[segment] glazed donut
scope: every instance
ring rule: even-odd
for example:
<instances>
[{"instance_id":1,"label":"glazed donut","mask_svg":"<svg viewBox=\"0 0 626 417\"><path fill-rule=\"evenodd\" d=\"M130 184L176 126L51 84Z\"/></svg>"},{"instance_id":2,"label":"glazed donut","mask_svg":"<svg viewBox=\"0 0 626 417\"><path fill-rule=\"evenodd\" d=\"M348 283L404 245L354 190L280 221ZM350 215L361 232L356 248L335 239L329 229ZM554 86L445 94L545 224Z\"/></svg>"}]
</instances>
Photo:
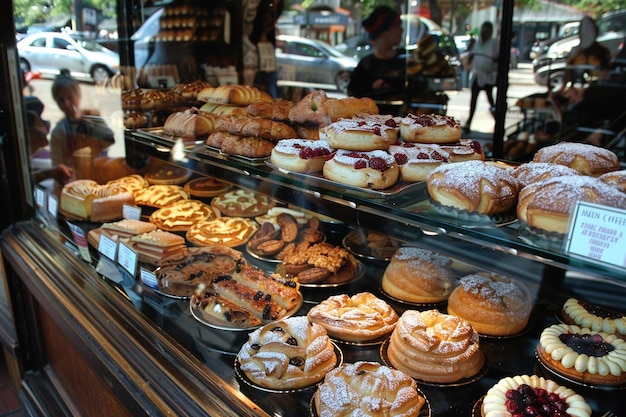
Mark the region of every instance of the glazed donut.
<instances>
[{"instance_id":1,"label":"glazed donut","mask_svg":"<svg viewBox=\"0 0 626 417\"><path fill-rule=\"evenodd\" d=\"M487 214L495 214L504 213L512 209L517 201L518 191L518 183L509 171L486 163L482 161L467 161L455 163L444 164L434 169L428 176L426 180L429 195L434 201L442 205L466 211Z\"/></svg>"},{"instance_id":2,"label":"glazed donut","mask_svg":"<svg viewBox=\"0 0 626 417\"><path fill-rule=\"evenodd\" d=\"M619 170L619 160L616 154L608 149L588 144L567 142L560 142L560 143L542 148L536 152L533 161L536 162L550 162L568 166L576 170L582 174L596 177L608 172Z\"/></svg>"},{"instance_id":3,"label":"glazed donut","mask_svg":"<svg viewBox=\"0 0 626 417\"><path fill-rule=\"evenodd\" d=\"M583 397L567 387L559 385L555 382L536 375L521 375L523 376L505 377L488 390L481 407L481 417L499 417L512 415L528 406L539 408L547 404L549 409L546 415L553 415L552 413L562 413L563 409L567 415L574 417L591 417L592 410Z\"/></svg>"},{"instance_id":4,"label":"glazed donut","mask_svg":"<svg viewBox=\"0 0 626 417\"><path fill-rule=\"evenodd\" d=\"M596 178L584 175L577 176L566 176L553 178L535 183L523 188L519 194L519 201L517 207L517 217L533 229L564 235L567 231L570 214L579 200L622 209L626 208L626 194Z\"/></svg>"},{"instance_id":5,"label":"glazed donut","mask_svg":"<svg viewBox=\"0 0 626 417\"><path fill-rule=\"evenodd\" d=\"M296 172L309 173L321 172L326 161L334 151L325 140L286 139L277 142L271 152L270 161L277 167Z\"/></svg>"},{"instance_id":6,"label":"glazed donut","mask_svg":"<svg viewBox=\"0 0 626 417\"><path fill-rule=\"evenodd\" d=\"M418 394L416 382L405 373L374 362L358 362L344 364L328 373L314 395L313 403L318 416L349 416L372 417L378 416L401 417L416 417L425 403L425 399Z\"/></svg>"},{"instance_id":7,"label":"glazed donut","mask_svg":"<svg viewBox=\"0 0 626 417\"><path fill-rule=\"evenodd\" d=\"M343 150L339 150L335 152L334 156L325 163L323 169L323 175L328 179L344 184L360 187L375 189L383 189L391 186L397 182L399 175L399 169L392 155L384 151L360 152Z\"/></svg>"},{"instance_id":8,"label":"glazed donut","mask_svg":"<svg viewBox=\"0 0 626 417\"><path fill-rule=\"evenodd\" d=\"M411 182L425 181L428 175L437 167L449 161L449 154L443 150L439 150L434 147L423 146L413 146L391 145L388 150L394 158L399 168L399 179L404 181Z\"/></svg>"},{"instance_id":9,"label":"glazed donut","mask_svg":"<svg viewBox=\"0 0 626 417\"><path fill-rule=\"evenodd\" d=\"M379 339L389 334L393 330L398 319L398 315L389 304L367 291L350 296L346 294L331 296L309 310L307 316L309 320L322 326L326 329L330 337L340 340L352 342L362 342Z\"/></svg>"},{"instance_id":10,"label":"glazed donut","mask_svg":"<svg viewBox=\"0 0 626 417\"><path fill-rule=\"evenodd\" d=\"M382 289L385 294L400 300L417 303L435 303L445 301L454 289L455 281L455 276L450 267L453 261L445 256L423 249L415 247L399 247L382 275Z\"/></svg>"},{"instance_id":11,"label":"glazed donut","mask_svg":"<svg viewBox=\"0 0 626 417\"><path fill-rule=\"evenodd\" d=\"M237 356L241 371L255 384L262 387L281 390L303 388L314 384L322 380L326 374L337 365L337 358L333 345L324 328L318 324L312 323L304 316L296 316L270 323L250 333L246 342L242 347Z\"/></svg>"},{"instance_id":12,"label":"glazed donut","mask_svg":"<svg viewBox=\"0 0 626 417\"><path fill-rule=\"evenodd\" d=\"M448 116L433 114L409 114L400 120L400 134L403 139L408 142L431 143L437 143L441 144L448 143L455 143L460 141L461 135L460 123L452 117Z\"/></svg>"},{"instance_id":13,"label":"glazed donut","mask_svg":"<svg viewBox=\"0 0 626 417\"><path fill-rule=\"evenodd\" d=\"M407 310L402 314L391 336L388 348L388 359L393 367L402 371L415 378L434 383L451 383L474 376L480 372L485 363L485 358L479 347L479 337L469 322L458 317L443 314L436 310L429 310L421 312L413 310Z\"/></svg>"},{"instance_id":14,"label":"glazed donut","mask_svg":"<svg viewBox=\"0 0 626 417\"><path fill-rule=\"evenodd\" d=\"M467 320L478 333L493 336L510 336L520 332L527 326L532 306L529 291L521 282L498 274L481 272L474 274L468 275L460 279L459 284L449 296L447 310L449 314L457 316Z\"/></svg>"},{"instance_id":15,"label":"glazed donut","mask_svg":"<svg viewBox=\"0 0 626 417\"><path fill-rule=\"evenodd\" d=\"M561 317L566 324L575 324L579 326L588 328L596 332L603 332L615 334L622 338L626 339L626 316L610 312L598 306L593 305L590 303L573 298L569 298L564 304L561 310Z\"/></svg>"},{"instance_id":16,"label":"glazed donut","mask_svg":"<svg viewBox=\"0 0 626 417\"><path fill-rule=\"evenodd\" d=\"M387 150L389 146L397 142L398 132L396 122L393 117L389 116L371 115L373 116L358 116L351 119L342 119L332 123L325 127L320 128L320 132L332 148L365 152L377 150Z\"/></svg>"},{"instance_id":17,"label":"glazed donut","mask_svg":"<svg viewBox=\"0 0 626 417\"><path fill-rule=\"evenodd\" d=\"M619 171L615 171L603 174L598 178L602 181L617 188L622 192L626 193L626 170L621 170Z\"/></svg>"},{"instance_id":18,"label":"glazed donut","mask_svg":"<svg viewBox=\"0 0 626 417\"><path fill-rule=\"evenodd\" d=\"M574 169L563 165L552 163L532 162L532 161L520 165L511 171L512 174L517 180L521 189L530 184L555 177L573 175L580 175L580 173Z\"/></svg>"},{"instance_id":19,"label":"glazed donut","mask_svg":"<svg viewBox=\"0 0 626 417\"><path fill-rule=\"evenodd\" d=\"M564 324L555 324L543 330L537 348L538 359L550 369L559 374L582 383L594 385L619 385L626 382L626 342L613 334L593 331L587 328Z\"/></svg>"}]
</instances>

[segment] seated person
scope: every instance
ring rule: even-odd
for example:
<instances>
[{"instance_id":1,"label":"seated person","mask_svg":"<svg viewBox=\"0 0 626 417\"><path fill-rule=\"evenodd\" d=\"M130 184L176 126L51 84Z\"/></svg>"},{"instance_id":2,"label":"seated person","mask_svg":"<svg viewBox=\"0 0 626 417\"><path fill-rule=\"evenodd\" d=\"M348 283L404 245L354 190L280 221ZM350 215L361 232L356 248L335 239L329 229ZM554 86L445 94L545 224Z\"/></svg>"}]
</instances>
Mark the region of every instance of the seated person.
<instances>
[{"instance_id":1,"label":"seated person","mask_svg":"<svg viewBox=\"0 0 626 417\"><path fill-rule=\"evenodd\" d=\"M399 13L387 6L379 6L362 23L374 48L373 53L361 59L351 76L351 80L348 89L348 95L356 97L369 97L375 100L402 100L406 97L405 82L405 72L406 62L402 56L404 52L395 48L401 42L403 32Z\"/></svg>"},{"instance_id":2,"label":"seated person","mask_svg":"<svg viewBox=\"0 0 626 417\"><path fill-rule=\"evenodd\" d=\"M26 102L26 112L28 135L29 143L30 141L31 156L35 155L38 150L45 148L48 144L48 135L50 128L50 124L47 120L43 120L41 117L44 107L43 103L38 99L30 96ZM73 170L69 167L63 164L58 164L50 167L34 168L32 171L33 178L35 183L39 183L47 179L53 179L62 185L70 181L73 177Z\"/></svg>"},{"instance_id":3,"label":"seated person","mask_svg":"<svg viewBox=\"0 0 626 417\"><path fill-rule=\"evenodd\" d=\"M595 79L603 77L607 72L610 66L612 58L609 50L596 41L598 30L594 20L586 15L581 21L579 35L580 41L579 45L572 50L567 60L567 67L564 76L563 83L560 89L551 95L552 100L559 115L569 107L583 99L585 87L575 85L577 81L582 81L586 76L590 76Z\"/></svg>"},{"instance_id":4,"label":"seated person","mask_svg":"<svg viewBox=\"0 0 626 417\"><path fill-rule=\"evenodd\" d=\"M105 150L114 144L114 133L108 126L85 119L84 115L94 115L93 112L88 113L81 109L80 105L81 97L81 91L79 83L71 76L67 70L62 70L52 83L51 91L53 98L65 116L53 129L50 138L50 146L52 165L64 164L75 169L75 173L78 177L80 173L74 165L74 154L77 150L89 148L91 158L97 157Z\"/></svg>"}]
</instances>

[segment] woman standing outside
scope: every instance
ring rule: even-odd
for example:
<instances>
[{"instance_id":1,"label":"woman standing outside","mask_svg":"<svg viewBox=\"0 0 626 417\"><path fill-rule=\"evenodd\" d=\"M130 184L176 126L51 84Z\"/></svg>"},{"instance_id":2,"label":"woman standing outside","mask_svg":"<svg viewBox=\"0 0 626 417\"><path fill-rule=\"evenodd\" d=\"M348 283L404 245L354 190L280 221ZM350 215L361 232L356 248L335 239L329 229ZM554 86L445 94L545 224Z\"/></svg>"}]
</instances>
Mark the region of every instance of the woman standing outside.
<instances>
[{"instance_id":1,"label":"woman standing outside","mask_svg":"<svg viewBox=\"0 0 626 417\"><path fill-rule=\"evenodd\" d=\"M474 44L471 49L469 58L471 62L471 72L472 80L469 116L466 123L463 127L463 132L468 133L471 129L471 125L476 109L478 96L481 91L485 91L490 107L491 114L495 116L495 101L493 95L493 89L496 79L499 45L497 40L493 38L493 24L487 21L482 24L479 37Z\"/></svg>"}]
</instances>

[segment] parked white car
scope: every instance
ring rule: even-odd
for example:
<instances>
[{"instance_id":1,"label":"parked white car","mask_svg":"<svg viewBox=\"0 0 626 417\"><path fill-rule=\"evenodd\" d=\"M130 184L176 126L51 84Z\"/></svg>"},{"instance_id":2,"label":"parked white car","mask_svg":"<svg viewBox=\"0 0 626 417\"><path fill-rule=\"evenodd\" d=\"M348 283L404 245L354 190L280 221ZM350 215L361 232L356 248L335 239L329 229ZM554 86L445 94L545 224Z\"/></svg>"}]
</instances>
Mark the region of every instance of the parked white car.
<instances>
[{"instance_id":1,"label":"parked white car","mask_svg":"<svg viewBox=\"0 0 626 417\"><path fill-rule=\"evenodd\" d=\"M73 77L80 80L101 83L119 71L119 54L101 45L95 40L87 39L81 35L75 35L58 32L41 32L23 38L17 44L21 69L25 73L32 71L39 71L43 77L49 78L58 75L61 69L69 69Z\"/></svg>"}]
</instances>

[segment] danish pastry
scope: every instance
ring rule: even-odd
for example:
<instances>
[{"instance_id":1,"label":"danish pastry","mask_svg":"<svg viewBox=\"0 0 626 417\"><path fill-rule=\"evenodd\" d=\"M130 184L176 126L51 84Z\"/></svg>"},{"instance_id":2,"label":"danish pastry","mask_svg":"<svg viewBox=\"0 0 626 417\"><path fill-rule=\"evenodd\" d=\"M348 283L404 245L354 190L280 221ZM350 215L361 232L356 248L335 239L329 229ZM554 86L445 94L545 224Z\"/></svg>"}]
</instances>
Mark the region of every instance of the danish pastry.
<instances>
[{"instance_id":1,"label":"danish pastry","mask_svg":"<svg viewBox=\"0 0 626 417\"><path fill-rule=\"evenodd\" d=\"M267 324L249 334L248 339L239 352L237 356L241 371L256 385L267 388L282 390L303 388L314 384L322 380L326 374L337 365L337 357L333 345L324 328L317 324L311 322L304 316L295 316Z\"/></svg>"}]
</instances>

